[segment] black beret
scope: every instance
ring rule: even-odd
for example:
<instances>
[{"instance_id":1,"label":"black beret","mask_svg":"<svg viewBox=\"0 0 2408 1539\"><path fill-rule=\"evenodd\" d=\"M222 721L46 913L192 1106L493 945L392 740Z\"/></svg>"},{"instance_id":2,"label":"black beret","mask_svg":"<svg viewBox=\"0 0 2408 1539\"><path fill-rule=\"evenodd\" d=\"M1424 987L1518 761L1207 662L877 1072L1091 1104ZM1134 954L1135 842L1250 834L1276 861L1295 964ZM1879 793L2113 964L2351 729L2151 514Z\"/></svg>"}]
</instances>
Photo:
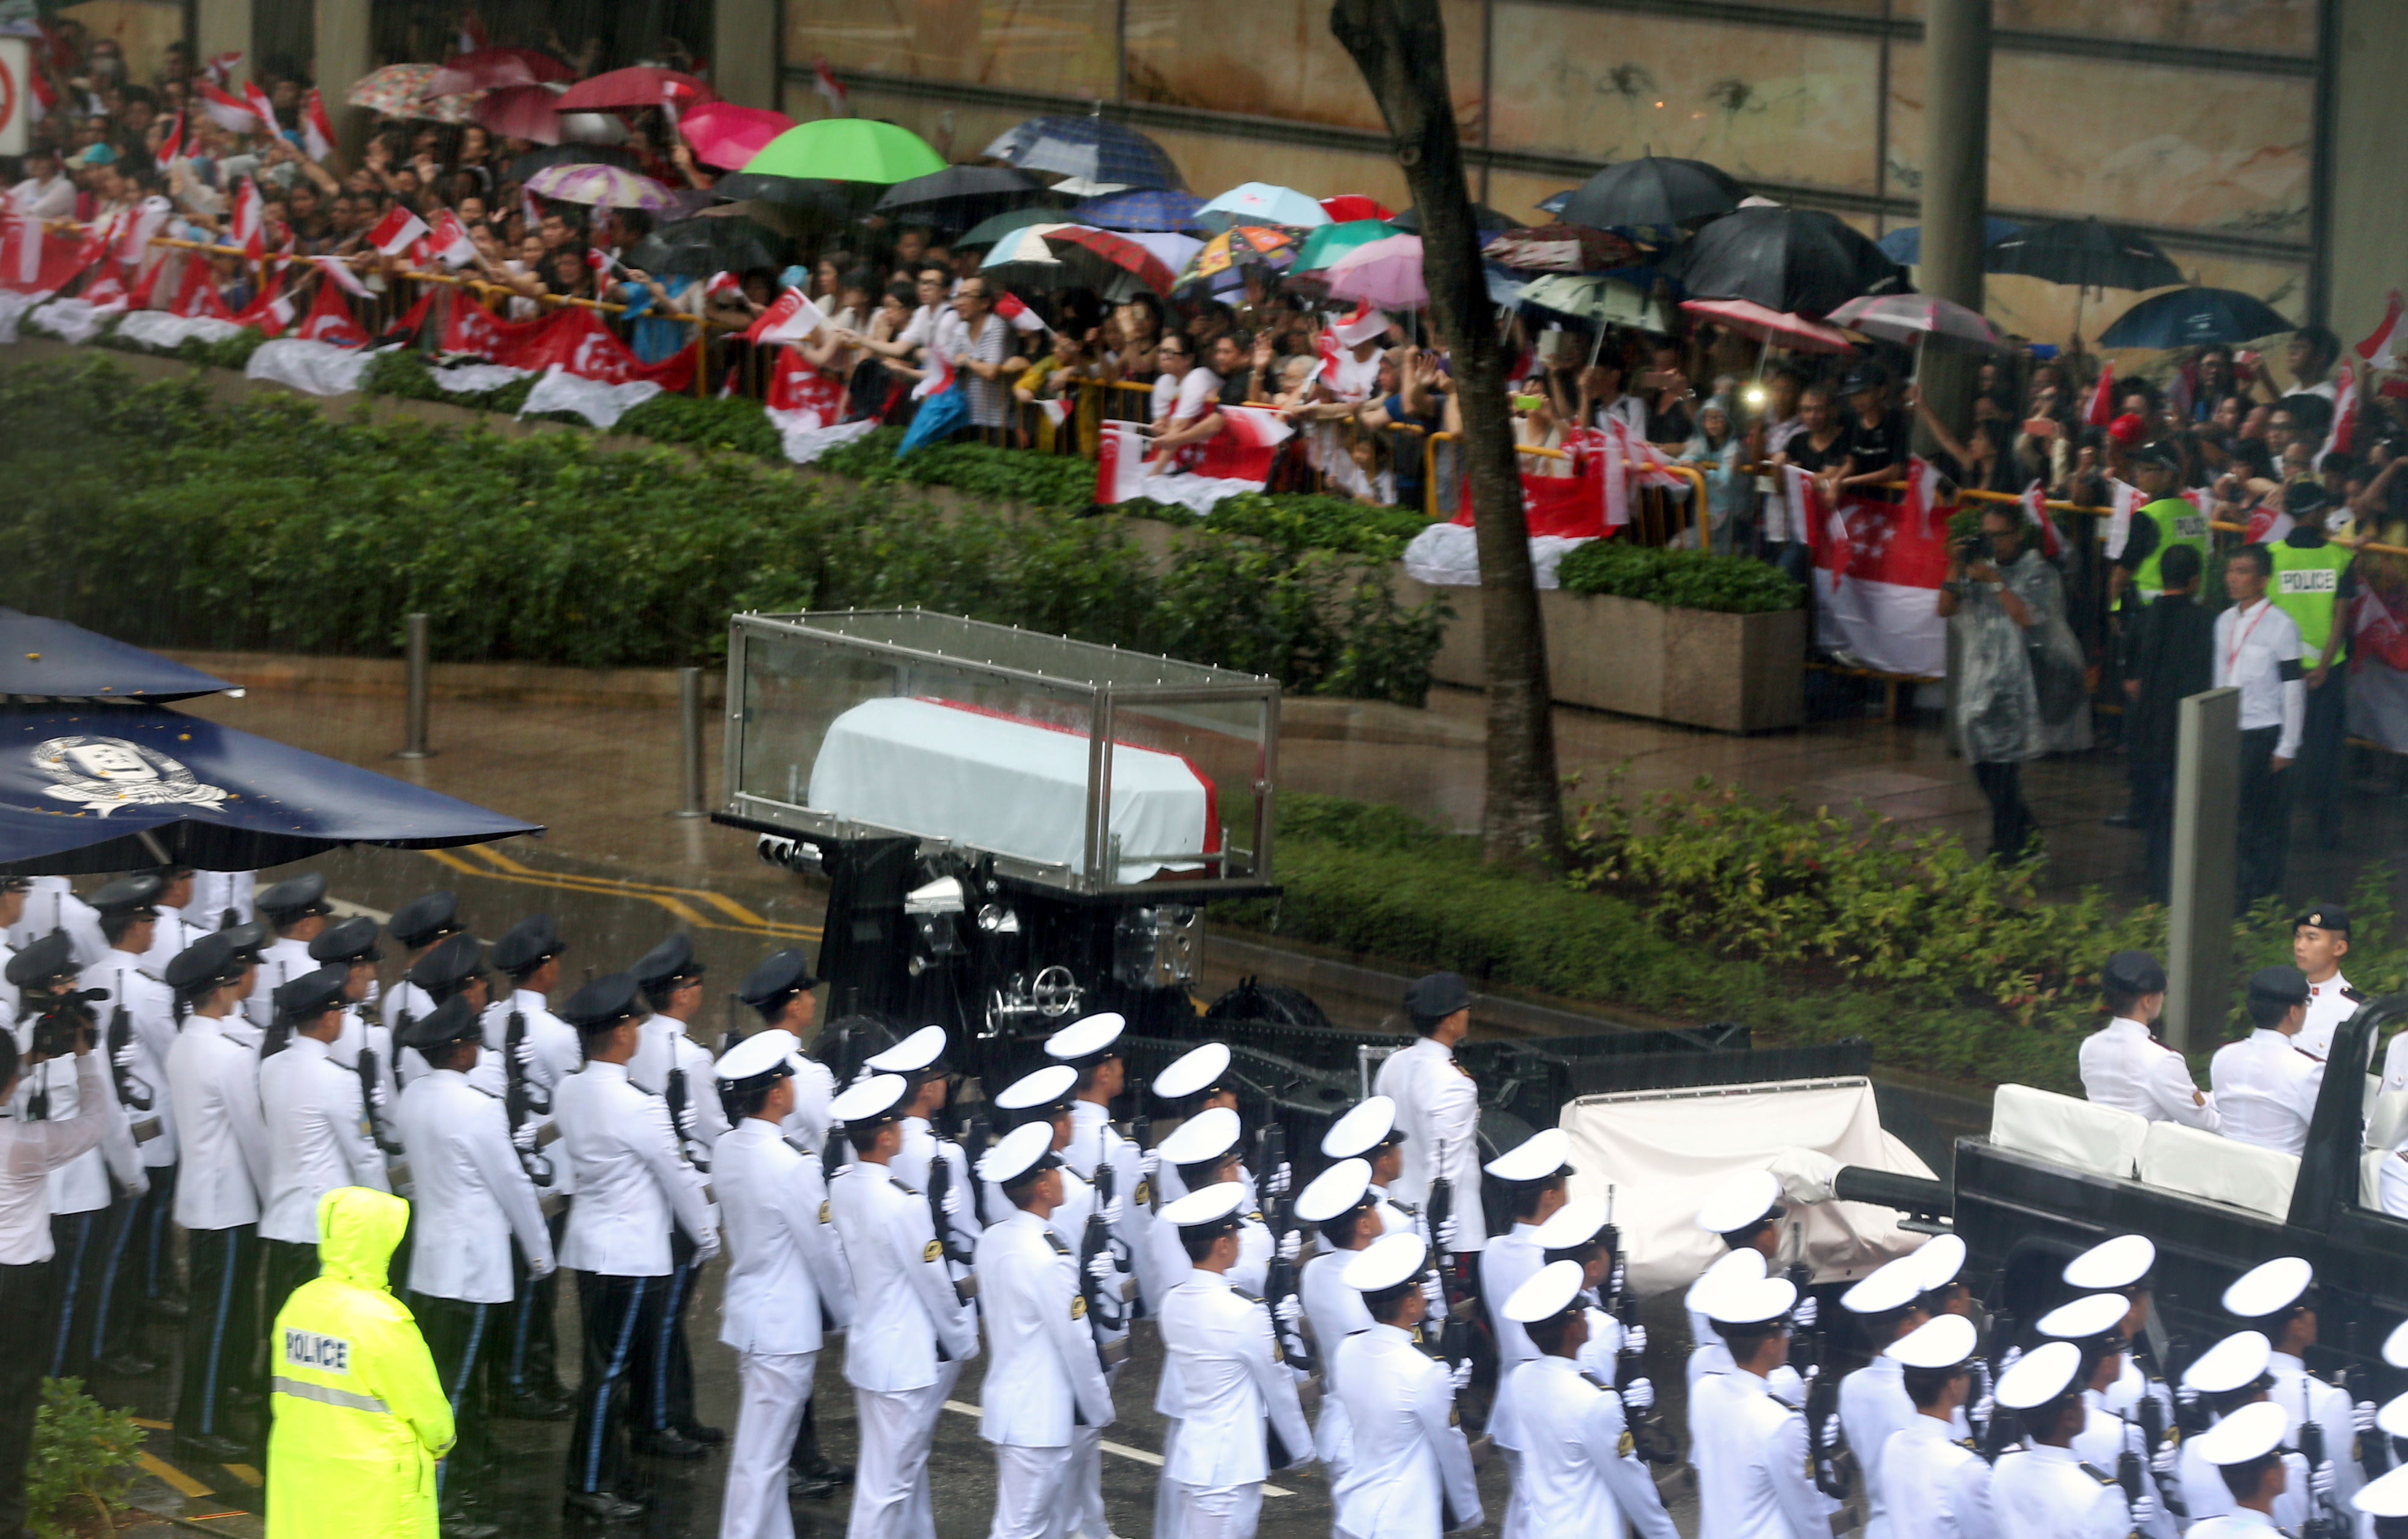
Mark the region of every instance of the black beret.
<instances>
[{"instance_id":1,"label":"black beret","mask_svg":"<svg viewBox=\"0 0 2408 1539\"><path fill-rule=\"evenodd\" d=\"M224 927L218 933L225 937L236 952L247 954L255 959L258 952L265 947L269 939L267 926L256 919Z\"/></svg>"},{"instance_id":2,"label":"black beret","mask_svg":"<svg viewBox=\"0 0 2408 1539\"><path fill-rule=\"evenodd\" d=\"M308 943L308 951L312 960L322 963L380 961L382 953L376 944L379 928L375 920L364 915L353 915L335 921Z\"/></svg>"},{"instance_id":3,"label":"black beret","mask_svg":"<svg viewBox=\"0 0 2408 1539\"><path fill-rule=\"evenodd\" d=\"M632 970L640 987L651 991L662 990L680 978L700 978L704 969L694 961L692 941L687 933L681 932L673 933L649 951L636 962Z\"/></svg>"},{"instance_id":4,"label":"black beret","mask_svg":"<svg viewBox=\"0 0 2408 1539\"><path fill-rule=\"evenodd\" d=\"M453 996L424 1016L412 1021L396 1035L397 1045L428 1053L453 1043L466 1040L482 1040L482 1030L479 1016L463 996Z\"/></svg>"},{"instance_id":5,"label":"black beret","mask_svg":"<svg viewBox=\"0 0 2408 1539\"><path fill-rule=\"evenodd\" d=\"M6 981L20 988L78 974L72 942L64 930L55 930L33 942L9 958L5 970Z\"/></svg>"},{"instance_id":6,"label":"black beret","mask_svg":"<svg viewBox=\"0 0 2408 1539\"><path fill-rule=\"evenodd\" d=\"M2310 988L2304 976L2296 966L2282 964L2259 969L2251 975L2246 988L2252 1002L2261 1001L2287 1005L2304 1003L2310 998Z\"/></svg>"},{"instance_id":7,"label":"black beret","mask_svg":"<svg viewBox=\"0 0 2408 1539\"><path fill-rule=\"evenodd\" d=\"M274 920L284 921L327 911L324 901L328 879L322 871L313 871L274 884L258 891L253 900L255 910Z\"/></svg>"},{"instance_id":8,"label":"black beret","mask_svg":"<svg viewBox=\"0 0 2408 1539\"><path fill-rule=\"evenodd\" d=\"M33 879L29 876L10 874L0 876L0 892L24 892L30 891Z\"/></svg>"},{"instance_id":9,"label":"black beret","mask_svg":"<svg viewBox=\"0 0 2408 1539\"><path fill-rule=\"evenodd\" d=\"M128 913L156 915L155 901L165 884L155 874L142 873L120 878L104 885L87 900L93 908L104 915Z\"/></svg>"},{"instance_id":10,"label":"black beret","mask_svg":"<svg viewBox=\"0 0 2408 1539\"><path fill-rule=\"evenodd\" d=\"M423 947L458 929L456 894L447 890L437 890L415 899L394 911L388 922L388 930L399 946L412 949Z\"/></svg>"},{"instance_id":11,"label":"black beret","mask_svg":"<svg viewBox=\"0 0 2408 1539\"><path fill-rule=\"evenodd\" d=\"M474 935L461 931L444 937L408 971L408 980L432 994L457 988L480 971L481 945Z\"/></svg>"},{"instance_id":12,"label":"black beret","mask_svg":"<svg viewBox=\"0 0 2408 1539\"><path fill-rule=\"evenodd\" d=\"M2294 928L2313 927L2346 935L2351 930L2351 920L2347 909L2336 905L2324 905L2308 908L2294 919Z\"/></svg>"},{"instance_id":13,"label":"black beret","mask_svg":"<svg viewBox=\"0 0 2408 1539\"><path fill-rule=\"evenodd\" d=\"M492 959L494 965L505 973L515 976L530 970L566 948L557 936L552 918L547 913L538 913L513 925L494 946Z\"/></svg>"},{"instance_id":14,"label":"black beret","mask_svg":"<svg viewBox=\"0 0 2408 1539\"><path fill-rule=\"evenodd\" d=\"M179 993L196 994L215 985L238 981L251 959L229 938L229 933L222 931L203 935L173 958L165 968L165 981Z\"/></svg>"},{"instance_id":15,"label":"black beret","mask_svg":"<svg viewBox=\"0 0 2408 1539\"><path fill-rule=\"evenodd\" d=\"M2152 464L2161 468L2179 472L2183 467L2184 462L2179 450L2170 444L2158 441L2145 444L2132 451L2131 459L2134 465Z\"/></svg>"},{"instance_id":16,"label":"black beret","mask_svg":"<svg viewBox=\"0 0 2408 1539\"><path fill-rule=\"evenodd\" d=\"M558 1009L559 1018L581 1033L589 1034L609 1030L638 1016L636 981L632 974L622 972L603 976L579 988Z\"/></svg>"},{"instance_id":17,"label":"black beret","mask_svg":"<svg viewBox=\"0 0 2408 1539\"><path fill-rule=\"evenodd\" d=\"M805 955L799 948L790 948L772 954L747 976L738 988L738 998L758 1011L771 1008L795 992L813 987L817 981L810 974Z\"/></svg>"},{"instance_id":18,"label":"black beret","mask_svg":"<svg viewBox=\"0 0 2408 1539\"><path fill-rule=\"evenodd\" d=\"M2339 500L2317 480L2302 478L2289 483L2284 490L2284 508L2286 513L2296 516L2322 513L2336 506Z\"/></svg>"},{"instance_id":19,"label":"black beret","mask_svg":"<svg viewBox=\"0 0 2408 1539\"><path fill-rule=\"evenodd\" d=\"M290 980L275 990L273 999L277 1009L295 1020L311 1019L344 1004L344 992L348 980L348 967L324 966Z\"/></svg>"},{"instance_id":20,"label":"black beret","mask_svg":"<svg viewBox=\"0 0 2408 1539\"><path fill-rule=\"evenodd\" d=\"M1458 974L1441 971L1415 980L1407 990L1404 998L1405 1010L1410 1016L1422 1020L1436 1021L1469 1006L1472 996L1468 985Z\"/></svg>"},{"instance_id":21,"label":"black beret","mask_svg":"<svg viewBox=\"0 0 2408 1539\"><path fill-rule=\"evenodd\" d=\"M2167 987L2167 976L2157 961L2145 951L2127 950L2111 955L2102 973L2102 983L2107 990L2120 994L2145 995L2164 991Z\"/></svg>"}]
</instances>

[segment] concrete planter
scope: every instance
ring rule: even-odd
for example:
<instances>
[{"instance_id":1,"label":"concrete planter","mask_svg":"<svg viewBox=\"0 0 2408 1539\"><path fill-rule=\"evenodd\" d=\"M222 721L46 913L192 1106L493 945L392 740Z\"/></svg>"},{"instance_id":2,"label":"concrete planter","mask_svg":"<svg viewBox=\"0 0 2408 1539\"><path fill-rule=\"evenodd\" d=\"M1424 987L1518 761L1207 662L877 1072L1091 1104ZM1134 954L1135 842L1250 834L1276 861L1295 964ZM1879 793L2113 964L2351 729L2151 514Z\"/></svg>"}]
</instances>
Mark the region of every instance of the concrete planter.
<instances>
[{"instance_id":1,"label":"concrete planter","mask_svg":"<svg viewBox=\"0 0 2408 1539\"><path fill-rule=\"evenodd\" d=\"M1550 590L1540 592L1553 695L1555 702L1738 734L1794 728L1803 720L1803 663L1806 652L1808 612L1802 609L1745 616L1670 607L1637 600ZM1483 685L1481 597L1475 589L1449 590L1455 612L1434 664L1434 677L1442 683L1474 687ZM1434 591L1400 577L1400 598L1422 603Z\"/></svg>"}]
</instances>

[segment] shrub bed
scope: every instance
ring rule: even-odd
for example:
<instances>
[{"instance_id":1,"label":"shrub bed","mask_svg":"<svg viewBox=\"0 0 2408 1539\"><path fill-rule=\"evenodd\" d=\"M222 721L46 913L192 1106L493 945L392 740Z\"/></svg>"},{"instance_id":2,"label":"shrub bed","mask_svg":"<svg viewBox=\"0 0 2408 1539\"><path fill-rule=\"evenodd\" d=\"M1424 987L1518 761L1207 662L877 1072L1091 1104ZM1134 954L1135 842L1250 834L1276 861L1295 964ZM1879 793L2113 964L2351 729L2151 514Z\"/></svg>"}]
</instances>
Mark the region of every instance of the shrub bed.
<instances>
[{"instance_id":1,"label":"shrub bed","mask_svg":"<svg viewBox=\"0 0 2408 1539\"><path fill-rule=\"evenodd\" d=\"M1741 614L1796 609L1804 605L1803 586L1776 568L1750 558L1632 545L1618 539L1603 539L1580 546L1562 558L1557 579L1565 591L1641 600L1670 606Z\"/></svg>"}]
</instances>

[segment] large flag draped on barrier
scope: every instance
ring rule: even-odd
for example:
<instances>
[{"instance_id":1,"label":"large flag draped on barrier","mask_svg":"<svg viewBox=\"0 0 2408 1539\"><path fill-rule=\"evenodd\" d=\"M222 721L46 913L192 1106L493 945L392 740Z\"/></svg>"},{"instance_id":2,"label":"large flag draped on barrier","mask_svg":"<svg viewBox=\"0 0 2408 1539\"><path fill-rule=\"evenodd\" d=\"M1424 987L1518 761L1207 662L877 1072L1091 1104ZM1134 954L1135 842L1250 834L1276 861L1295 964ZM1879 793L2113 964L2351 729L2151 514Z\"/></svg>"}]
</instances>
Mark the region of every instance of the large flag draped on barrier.
<instances>
[{"instance_id":1,"label":"large flag draped on barrier","mask_svg":"<svg viewBox=\"0 0 2408 1539\"><path fill-rule=\"evenodd\" d=\"M1899 504L1853 496L1833 506L1813 477L1792 466L1784 468L1784 487L1792 507L1802 511L1817 574L1814 595L1819 643L1827 648L1849 653L1878 672L1941 677L1946 669L1945 621L1937 613L1937 591L1947 568L1948 506L1941 504L1924 461L1910 461L1910 491Z\"/></svg>"},{"instance_id":2,"label":"large flag draped on barrier","mask_svg":"<svg viewBox=\"0 0 2408 1539\"><path fill-rule=\"evenodd\" d=\"M1193 454L1182 454L1184 473L1165 474L1149 467L1150 448L1138 423L1104 423L1100 440L1096 502L1106 506L1140 498L1186 507L1202 516L1226 497L1265 489L1280 445L1294 435L1294 428L1276 411L1260 407L1222 406L1223 431L1195 446Z\"/></svg>"}]
</instances>

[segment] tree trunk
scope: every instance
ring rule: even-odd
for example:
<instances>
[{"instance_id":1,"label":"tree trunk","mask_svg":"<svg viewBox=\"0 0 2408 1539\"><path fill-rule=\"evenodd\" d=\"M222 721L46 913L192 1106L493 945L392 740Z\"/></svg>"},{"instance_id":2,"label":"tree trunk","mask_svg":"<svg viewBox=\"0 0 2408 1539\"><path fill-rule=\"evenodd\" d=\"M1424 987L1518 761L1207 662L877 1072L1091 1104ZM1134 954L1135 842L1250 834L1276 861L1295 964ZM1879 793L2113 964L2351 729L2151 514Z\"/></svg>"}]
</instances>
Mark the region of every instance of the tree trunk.
<instances>
[{"instance_id":1,"label":"tree trunk","mask_svg":"<svg viewBox=\"0 0 2408 1539\"><path fill-rule=\"evenodd\" d=\"M1444 31L1438 0L1334 0L1332 31L1355 62L1383 112L1420 220L1433 333L1450 347L1476 523L1484 626L1487 755L1482 848L1486 862L1558 866L1564 858L1562 804L1553 739L1548 673L1498 335L1487 293L1447 78Z\"/></svg>"}]
</instances>

